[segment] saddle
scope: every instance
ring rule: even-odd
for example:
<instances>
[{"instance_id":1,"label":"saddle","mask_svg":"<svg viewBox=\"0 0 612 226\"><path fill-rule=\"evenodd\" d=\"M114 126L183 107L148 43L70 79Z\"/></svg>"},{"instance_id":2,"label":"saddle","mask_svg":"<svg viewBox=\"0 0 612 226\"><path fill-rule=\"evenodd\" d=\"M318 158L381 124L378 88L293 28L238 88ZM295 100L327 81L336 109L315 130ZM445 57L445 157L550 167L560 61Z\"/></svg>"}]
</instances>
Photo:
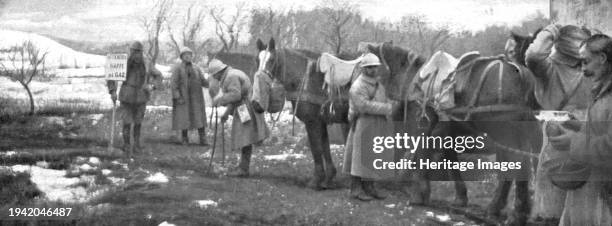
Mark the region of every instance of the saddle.
<instances>
[{"instance_id":1,"label":"saddle","mask_svg":"<svg viewBox=\"0 0 612 226\"><path fill-rule=\"evenodd\" d=\"M452 72L454 71L459 61L451 55L442 51L437 51L421 69L415 78L414 85L409 93L409 99L420 101L423 103L431 103L435 109L448 109L454 107L454 77Z\"/></svg>"},{"instance_id":2,"label":"saddle","mask_svg":"<svg viewBox=\"0 0 612 226\"><path fill-rule=\"evenodd\" d=\"M354 60L348 61L343 60L336 57L328 53L322 53L318 61L318 66L320 71L325 74L324 80L327 85L332 86L345 86L356 77L357 73L356 67L358 66L361 61L361 57Z\"/></svg>"}]
</instances>

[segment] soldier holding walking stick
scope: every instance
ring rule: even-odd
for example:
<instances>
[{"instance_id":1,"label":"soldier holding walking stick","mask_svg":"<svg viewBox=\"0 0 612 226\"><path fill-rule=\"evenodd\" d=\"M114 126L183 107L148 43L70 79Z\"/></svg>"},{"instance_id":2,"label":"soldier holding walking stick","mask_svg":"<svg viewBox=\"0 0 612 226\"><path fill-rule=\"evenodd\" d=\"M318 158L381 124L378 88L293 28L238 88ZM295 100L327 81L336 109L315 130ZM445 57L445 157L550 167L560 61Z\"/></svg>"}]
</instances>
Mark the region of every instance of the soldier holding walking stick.
<instances>
[{"instance_id":1,"label":"soldier holding walking stick","mask_svg":"<svg viewBox=\"0 0 612 226\"><path fill-rule=\"evenodd\" d=\"M211 75L220 82L221 94L216 96L213 100L213 106L226 106L226 109L220 118L222 123L226 121L229 115L233 117L231 133L231 148L241 148L241 159L237 168L228 174L230 176L247 177L249 174L249 167L253 144L260 142L269 136L269 131L265 123L263 115L254 112L250 104L249 99L252 93L251 81L247 75L243 72L228 66L216 59L210 61L208 69Z\"/></svg>"}]
</instances>

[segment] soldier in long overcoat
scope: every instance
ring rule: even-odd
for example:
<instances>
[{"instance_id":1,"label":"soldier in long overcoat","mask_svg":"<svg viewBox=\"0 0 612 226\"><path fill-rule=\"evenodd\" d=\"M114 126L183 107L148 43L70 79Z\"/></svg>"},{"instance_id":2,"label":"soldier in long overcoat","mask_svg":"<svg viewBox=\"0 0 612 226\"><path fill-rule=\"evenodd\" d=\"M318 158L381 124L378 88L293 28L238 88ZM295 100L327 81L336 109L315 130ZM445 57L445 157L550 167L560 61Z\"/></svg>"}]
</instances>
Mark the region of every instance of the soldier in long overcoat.
<instances>
[{"instance_id":1,"label":"soldier in long overcoat","mask_svg":"<svg viewBox=\"0 0 612 226\"><path fill-rule=\"evenodd\" d=\"M344 158L343 172L351 175L350 197L364 201L368 201L374 198L379 199L384 199L385 195L376 190L374 184L374 180L389 179L394 175L394 171L384 170L378 170L373 168L374 161L377 159L384 161L393 161L394 157L394 149L385 150L380 153L374 153L372 143L375 136L392 136L394 127L390 117L395 108L397 110L397 103L389 100L383 85L378 80L376 73L377 68L380 64L378 57L373 54L369 53L364 56L361 64L362 72L352 85L349 91L349 119L351 126L347 140L346 148Z\"/></svg>"},{"instance_id":2,"label":"soldier in long overcoat","mask_svg":"<svg viewBox=\"0 0 612 226\"><path fill-rule=\"evenodd\" d=\"M561 110L568 111L578 119L584 120L588 101L588 91L592 87L592 82L582 76L578 51L581 42L587 38L588 34L578 27L571 25L564 26L556 25L549 25L540 32L526 51L526 64L536 78L536 85L535 92L538 102L544 110ZM566 192L554 186L545 175L546 169L546 162L568 152L562 152L554 145L557 140L559 123L555 122L545 122L544 127L544 139L536 174L535 195L532 213L532 218L540 221L557 222L561 215Z\"/></svg>"},{"instance_id":3,"label":"soldier in long overcoat","mask_svg":"<svg viewBox=\"0 0 612 226\"><path fill-rule=\"evenodd\" d=\"M558 144L569 149L569 155L570 159L590 168L590 174L582 180L586 182L583 186L567 192L564 208L559 225L563 226L580 225L590 225L595 226L612 225L611 203L612 199L612 152L612 103L612 39L606 35L597 34L587 40L580 50L582 61L582 70L586 78L595 82L590 93L591 97L588 103L587 117L586 124L580 127L579 133L563 126ZM577 126L566 126L571 129ZM581 124L580 121L573 121Z\"/></svg>"},{"instance_id":4,"label":"soldier in long overcoat","mask_svg":"<svg viewBox=\"0 0 612 226\"><path fill-rule=\"evenodd\" d=\"M173 104L172 125L172 130L181 130L181 143L186 144L189 142L188 137L188 130L197 128L199 136L200 144L204 146L208 144L205 137L206 117L204 97L202 87L209 87L208 79L206 80L200 68L192 63L193 53L191 49L183 47L180 53L181 62L176 64L172 69L172 74L171 81Z\"/></svg>"},{"instance_id":5,"label":"soldier in long overcoat","mask_svg":"<svg viewBox=\"0 0 612 226\"><path fill-rule=\"evenodd\" d=\"M127 152L132 146L130 145L132 124L133 126L133 132L134 148L137 152L142 149L140 141L141 127L146 108L146 103L150 100L151 92L161 85L161 73L153 65L147 66L143 54L143 44L137 41L130 45L130 53L128 57L126 77L122 84L117 98L117 81L107 81L107 86L113 102L119 99L120 103L119 112L120 117L123 122L123 127L122 132L124 143L122 149Z\"/></svg>"},{"instance_id":6,"label":"soldier in long overcoat","mask_svg":"<svg viewBox=\"0 0 612 226\"><path fill-rule=\"evenodd\" d=\"M270 132L265 122L263 113L256 113L251 106L250 98L252 94L252 85L248 76L243 72L226 65L218 59L214 59L210 61L208 68L209 72L214 79L220 81L220 92L213 99L213 106L225 106L226 110L221 117L221 121L225 122L231 114L232 118L231 137L231 145L232 149L241 149L241 159L238 167L228 174L230 176L247 177L249 174L249 168L253 145L261 142L269 136Z\"/></svg>"}]
</instances>

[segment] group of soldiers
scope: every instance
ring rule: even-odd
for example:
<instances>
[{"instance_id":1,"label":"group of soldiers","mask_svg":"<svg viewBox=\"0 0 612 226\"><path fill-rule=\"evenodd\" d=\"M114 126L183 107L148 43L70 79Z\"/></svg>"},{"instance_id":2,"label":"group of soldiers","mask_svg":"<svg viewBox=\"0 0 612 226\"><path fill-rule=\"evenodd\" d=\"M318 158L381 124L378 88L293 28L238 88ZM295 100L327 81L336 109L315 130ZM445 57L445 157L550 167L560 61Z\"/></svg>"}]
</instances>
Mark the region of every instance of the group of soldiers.
<instances>
[{"instance_id":1,"label":"group of soldiers","mask_svg":"<svg viewBox=\"0 0 612 226\"><path fill-rule=\"evenodd\" d=\"M227 175L244 177L249 175L249 167L253 144L259 143L269 136L269 131L266 125L262 114L255 113L250 107L251 120L242 122L235 108L247 102L252 92L250 79L246 74L225 64L218 60L214 59L209 62L208 69L210 75L220 83L220 91L213 99L212 106L226 106L225 111L220 118L223 124L231 114L234 118L231 129L231 147L241 149L241 159L239 165ZM153 90L160 88L161 73L151 64L145 63L142 43L135 42L131 44L128 58L126 78L117 95L117 81L108 81L107 85L113 102L120 100L119 112L123 125L122 133L124 142L122 148L126 152L140 152L142 148L140 141L141 127L147 104ZM180 51L180 62L173 66L171 72L172 116L172 130L181 132L180 143L185 145L189 143L188 131L194 129L198 131L200 145L205 146L209 145L206 138L206 111L202 87L209 88L209 83L201 69L193 64L193 51L184 46Z\"/></svg>"},{"instance_id":2,"label":"group of soldiers","mask_svg":"<svg viewBox=\"0 0 612 226\"><path fill-rule=\"evenodd\" d=\"M576 119L565 122L549 122L544 125L545 137L536 176L535 197L532 217L546 219L564 225L612 225L612 176L609 172L612 167L612 125L608 123L612 118L612 38L603 34L592 35L577 26L549 25L540 32L526 52L526 64L536 77L536 98L544 110L568 110ZM344 172L351 175L350 197L360 200L384 199L385 195L376 189L373 182L384 177L367 165L371 148L362 146L364 130L381 129L380 134L387 133L386 129L393 128L390 116L398 109L398 102L389 99L384 87L377 77L376 70L381 61L373 54L367 54L362 58L361 73L351 87L349 93L349 119L351 126L345 152ZM226 110L220 118L223 123L231 114L233 118L231 137L232 148L241 150L241 160L237 167L229 174L233 176L248 176L252 146L270 135L262 114L255 112L248 101L252 93L251 81L245 73L226 65L217 59L212 59L208 66L209 75L220 82L220 93L213 98L212 106L226 106ZM193 65L193 52L187 48L183 48L180 53L181 62L173 67L171 83L173 110L172 129L182 131L181 143L188 143L188 129L198 129L201 145L208 145L205 136L206 117L202 87L209 87L208 82L199 68ZM136 42L131 45L126 79L119 93L120 107L123 123L124 148L130 148L130 130L133 124L134 147L137 151L141 149L140 143L141 125L150 92L157 87L151 78L162 76L154 67L147 68L142 54L142 43ZM589 167L590 174L585 185L575 190L558 189L547 176L547 161L557 161L560 157ZM242 119L236 108L246 105L250 119ZM108 86L113 101L117 101L116 84L109 81Z\"/></svg>"},{"instance_id":3,"label":"group of soldiers","mask_svg":"<svg viewBox=\"0 0 612 226\"><path fill-rule=\"evenodd\" d=\"M612 225L612 144L612 76L612 38L604 34L593 34L582 28L572 25L564 26L553 24L546 27L537 35L525 54L526 65L533 72L535 79L535 96L543 110L560 110L570 112L572 120L561 122L547 122L542 126L545 133L544 143L537 168L534 207L531 214L532 220L550 225ZM385 197L373 188L372 182L385 177L379 173L369 171L362 158L372 151L370 147L361 147L362 134L364 130L380 129L373 134L387 134L386 126L391 121L390 116L397 108L397 102L389 99L384 93L384 86L377 79L373 71L378 64L372 55L373 63L364 63L362 73L349 90L349 120L355 124L349 134L345 156L344 172L352 176L351 197L365 201ZM585 183L581 186L568 188L557 184L547 175L551 170ZM559 168L559 164L567 166ZM587 176L582 172L590 172Z\"/></svg>"}]
</instances>

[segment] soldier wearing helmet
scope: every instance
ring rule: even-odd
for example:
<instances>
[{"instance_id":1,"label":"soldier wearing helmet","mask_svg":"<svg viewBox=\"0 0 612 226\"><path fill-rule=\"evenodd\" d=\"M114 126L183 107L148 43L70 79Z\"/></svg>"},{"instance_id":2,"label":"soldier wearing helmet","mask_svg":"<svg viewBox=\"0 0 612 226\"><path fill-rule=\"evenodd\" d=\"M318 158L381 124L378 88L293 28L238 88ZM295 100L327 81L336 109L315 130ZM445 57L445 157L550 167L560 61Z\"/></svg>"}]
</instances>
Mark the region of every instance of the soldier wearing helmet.
<instances>
[{"instance_id":1,"label":"soldier wearing helmet","mask_svg":"<svg viewBox=\"0 0 612 226\"><path fill-rule=\"evenodd\" d=\"M374 180L389 179L393 172L391 171L377 170L372 167L375 160L380 159L384 161L393 161L393 150L386 150L381 153L373 153L372 146L367 143L373 141L374 136L389 136L392 134L393 122L389 119L393 112L397 110L397 102L388 100L384 86L378 81L377 74L378 65L381 65L379 58L375 55L371 53L367 53L362 59L360 65L362 70L360 75L351 86L349 93L349 121L351 126L347 140L343 172L350 174L351 176L350 196L358 200L367 201L374 199L384 199L385 195L376 190L374 184Z\"/></svg>"},{"instance_id":2,"label":"soldier wearing helmet","mask_svg":"<svg viewBox=\"0 0 612 226\"><path fill-rule=\"evenodd\" d=\"M133 129L134 151L139 152L142 148L140 142L141 126L144 116L147 102L149 101L152 90L159 86L161 79L161 73L153 67L147 68L143 54L143 44L137 41L130 45L130 52L128 57L126 79L122 84L117 98L117 82L108 80L107 84L113 103L119 98L120 104L119 111L120 117L123 122L123 129L122 131L124 143L122 148L126 153L133 147L130 145L131 135L131 129L133 124Z\"/></svg>"},{"instance_id":3,"label":"soldier wearing helmet","mask_svg":"<svg viewBox=\"0 0 612 226\"><path fill-rule=\"evenodd\" d=\"M249 168L253 145L261 142L269 136L269 132L262 113L256 113L253 109L249 100L252 94L252 84L248 76L243 72L228 66L219 60L215 59L210 61L208 68L210 75L215 79L219 81L220 87L220 91L218 95L213 98L213 106L226 106L226 110L221 117L222 122L226 121L229 115L232 115L231 140L231 145L232 149L241 149L241 157L240 162L237 167L227 174L228 176L245 177L249 177ZM244 110L242 115L248 114L250 119L241 117L240 109Z\"/></svg>"},{"instance_id":4,"label":"soldier wearing helmet","mask_svg":"<svg viewBox=\"0 0 612 226\"><path fill-rule=\"evenodd\" d=\"M200 145L204 146L208 145L205 135L206 118L204 96L202 87L209 87L208 79L206 80L200 68L193 64L193 51L186 47L182 47L180 53L180 62L175 65L172 69L171 83L173 103L172 130L181 130L181 143L185 145L189 143L188 130L193 129L198 129Z\"/></svg>"}]
</instances>

